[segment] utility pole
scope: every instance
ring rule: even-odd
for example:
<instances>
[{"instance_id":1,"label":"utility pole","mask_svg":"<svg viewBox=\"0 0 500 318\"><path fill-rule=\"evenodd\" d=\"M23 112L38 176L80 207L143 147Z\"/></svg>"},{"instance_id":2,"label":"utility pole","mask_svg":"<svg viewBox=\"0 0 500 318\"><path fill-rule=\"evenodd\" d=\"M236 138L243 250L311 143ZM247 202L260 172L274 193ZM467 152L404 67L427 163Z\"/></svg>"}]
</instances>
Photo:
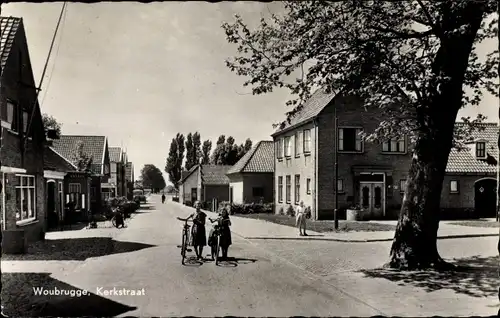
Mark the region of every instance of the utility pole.
<instances>
[{"instance_id":1,"label":"utility pole","mask_svg":"<svg viewBox=\"0 0 500 318\"><path fill-rule=\"evenodd\" d=\"M335 199L334 220L335 231L336 229L337 231L339 226L338 219L338 130L339 132L338 126L337 107L335 107L334 110L334 120L335 124L334 133L335 143L334 141L335 147L334 155L335 175L334 181Z\"/></svg>"}]
</instances>

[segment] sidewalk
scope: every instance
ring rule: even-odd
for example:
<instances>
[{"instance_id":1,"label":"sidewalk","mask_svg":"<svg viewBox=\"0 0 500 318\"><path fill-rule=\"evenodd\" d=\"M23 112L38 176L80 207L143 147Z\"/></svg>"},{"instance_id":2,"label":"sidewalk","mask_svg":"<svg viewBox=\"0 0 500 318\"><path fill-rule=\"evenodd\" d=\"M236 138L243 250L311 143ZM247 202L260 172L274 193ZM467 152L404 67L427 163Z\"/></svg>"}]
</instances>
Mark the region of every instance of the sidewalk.
<instances>
[{"instance_id":1,"label":"sidewalk","mask_svg":"<svg viewBox=\"0 0 500 318\"><path fill-rule=\"evenodd\" d=\"M300 237L296 228L256 219L241 217L235 215L231 215L232 223L231 228L232 232L247 239L264 240L274 239L285 240L316 240L346 242L375 242L392 241L394 237L394 231L378 231L338 232L321 233L309 231L307 237ZM439 226L438 235L438 239L499 236L499 228L491 228L471 227L459 225L454 225L447 221L442 221ZM370 222L390 224L396 225L398 221L368 221ZM186 211L186 213L193 213L194 209L186 206L182 206ZM217 214L209 211L205 211L209 217L214 218Z\"/></svg>"}]
</instances>

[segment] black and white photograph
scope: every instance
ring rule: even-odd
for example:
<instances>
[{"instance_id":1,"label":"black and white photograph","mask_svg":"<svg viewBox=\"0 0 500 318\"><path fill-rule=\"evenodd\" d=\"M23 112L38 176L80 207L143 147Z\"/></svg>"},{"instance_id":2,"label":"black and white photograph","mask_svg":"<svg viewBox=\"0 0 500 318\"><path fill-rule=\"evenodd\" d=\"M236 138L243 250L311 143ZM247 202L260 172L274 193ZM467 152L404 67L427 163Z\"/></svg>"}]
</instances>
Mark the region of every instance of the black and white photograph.
<instances>
[{"instance_id":1,"label":"black and white photograph","mask_svg":"<svg viewBox=\"0 0 500 318\"><path fill-rule=\"evenodd\" d=\"M500 29L498 0L184 1L30 1L0 1L0 145L1 317L399 317L496 317L500 315Z\"/></svg>"}]
</instances>

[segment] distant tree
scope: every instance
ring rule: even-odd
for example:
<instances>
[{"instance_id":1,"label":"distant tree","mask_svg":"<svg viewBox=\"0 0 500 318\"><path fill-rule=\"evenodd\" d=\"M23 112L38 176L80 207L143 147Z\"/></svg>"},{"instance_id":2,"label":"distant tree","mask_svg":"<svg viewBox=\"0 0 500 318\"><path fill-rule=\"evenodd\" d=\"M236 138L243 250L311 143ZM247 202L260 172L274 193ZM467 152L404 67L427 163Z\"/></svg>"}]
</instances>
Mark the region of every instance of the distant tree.
<instances>
[{"instance_id":1,"label":"distant tree","mask_svg":"<svg viewBox=\"0 0 500 318\"><path fill-rule=\"evenodd\" d=\"M81 172L89 172L91 168L93 162L93 158L92 156L87 154L84 150L84 142L80 140L76 143L72 158L75 163L77 167L77 170Z\"/></svg>"},{"instance_id":2,"label":"distant tree","mask_svg":"<svg viewBox=\"0 0 500 318\"><path fill-rule=\"evenodd\" d=\"M247 138L244 145L244 149L245 153L251 150L251 149L253 145L252 140L249 138Z\"/></svg>"},{"instance_id":3,"label":"distant tree","mask_svg":"<svg viewBox=\"0 0 500 318\"><path fill-rule=\"evenodd\" d=\"M199 132L195 132L192 136L193 148L193 154L192 152L193 157L193 161L195 165L200 163L201 158L202 158L201 139L200 133Z\"/></svg>"},{"instance_id":4,"label":"distant tree","mask_svg":"<svg viewBox=\"0 0 500 318\"><path fill-rule=\"evenodd\" d=\"M176 191L174 186L170 185L168 185L165 189L165 193L170 194L175 193Z\"/></svg>"},{"instance_id":5,"label":"distant tree","mask_svg":"<svg viewBox=\"0 0 500 318\"><path fill-rule=\"evenodd\" d=\"M210 162L210 154L212 146L212 142L210 140L206 140L203 142L202 149L202 157L201 155L202 160L202 164L209 164Z\"/></svg>"},{"instance_id":6,"label":"distant tree","mask_svg":"<svg viewBox=\"0 0 500 318\"><path fill-rule=\"evenodd\" d=\"M141 176L140 176L143 186L143 187L151 189L156 193L160 190L165 188L166 184L161 170L152 164L146 164L141 170Z\"/></svg>"},{"instance_id":7,"label":"distant tree","mask_svg":"<svg viewBox=\"0 0 500 318\"><path fill-rule=\"evenodd\" d=\"M195 151L193 143L193 135L194 134L190 133L186 136L185 144L186 154L186 160L184 166L185 170L190 170L192 166L193 166L197 163L194 162L195 155L194 154Z\"/></svg>"},{"instance_id":8,"label":"distant tree","mask_svg":"<svg viewBox=\"0 0 500 318\"><path fill-rule=\"evenodd\" d=\"M56 139L60 137L61 133L62 124L57 121L54 117L45 113L42 115L43 125L44 123L44 128L46 131L51 130L55 131L54 132L54 139Z\"/></svg>"},{"instance_id":9,"label":"distant tree","mask_svg":"<svg viewBox=\"0 0 500 318\"><path fill-rule=\"evenodd\" d=\"M211 160L211 163L215 165L219 165L221 161L220 158L224 156L225 146L225 135L220 135L216 143L216 146L213 152Z\"/></svg>"},{"instance_id":10,"label":"distant tree","mask_svg":"<svg viewBox=\"0 0 500 318\"><path fill-rule=\"evenodd\" d=\"M173 138L170 145L169 154L166 160L166 165L165 170L169 176L169 180L174 186L177 190L179 187L179 183L181 179L182 166L182 162L184 158L185 145L184 144L184 137L182 134L178 133L175 138Z\"/></svg>"}]
</instances>

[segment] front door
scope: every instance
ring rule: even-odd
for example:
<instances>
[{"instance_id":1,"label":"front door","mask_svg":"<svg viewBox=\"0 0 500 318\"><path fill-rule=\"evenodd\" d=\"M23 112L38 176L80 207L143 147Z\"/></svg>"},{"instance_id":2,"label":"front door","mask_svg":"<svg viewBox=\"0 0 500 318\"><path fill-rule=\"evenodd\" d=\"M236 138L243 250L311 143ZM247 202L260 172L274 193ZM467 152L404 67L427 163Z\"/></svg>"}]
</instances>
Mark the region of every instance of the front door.
<instances>
[{"instance_id":1,"label":"front door","mask_svg":"<svg viewBox=\"0 0 500 318\"><path fill-rule=\"evenodd\" d=\"M376 183L362 182L360 188L360 204L363 209L371 215L378 216L383 216L384 210L384 188L383 183Z\"/></svg>"},{"instance_id":2,"label":"front door","mask_svg":"<svg viewBox=\"0 0 500 318\"><path fill-rule=\"evenodd\" d=\"M475 211L478 216L484 218L491 218L495 217L496 211L496 199L497 201L496 192L496 180L492 179L483 179L476 182L474 187L475 189Z\"/></svg>"}]
</instances>

